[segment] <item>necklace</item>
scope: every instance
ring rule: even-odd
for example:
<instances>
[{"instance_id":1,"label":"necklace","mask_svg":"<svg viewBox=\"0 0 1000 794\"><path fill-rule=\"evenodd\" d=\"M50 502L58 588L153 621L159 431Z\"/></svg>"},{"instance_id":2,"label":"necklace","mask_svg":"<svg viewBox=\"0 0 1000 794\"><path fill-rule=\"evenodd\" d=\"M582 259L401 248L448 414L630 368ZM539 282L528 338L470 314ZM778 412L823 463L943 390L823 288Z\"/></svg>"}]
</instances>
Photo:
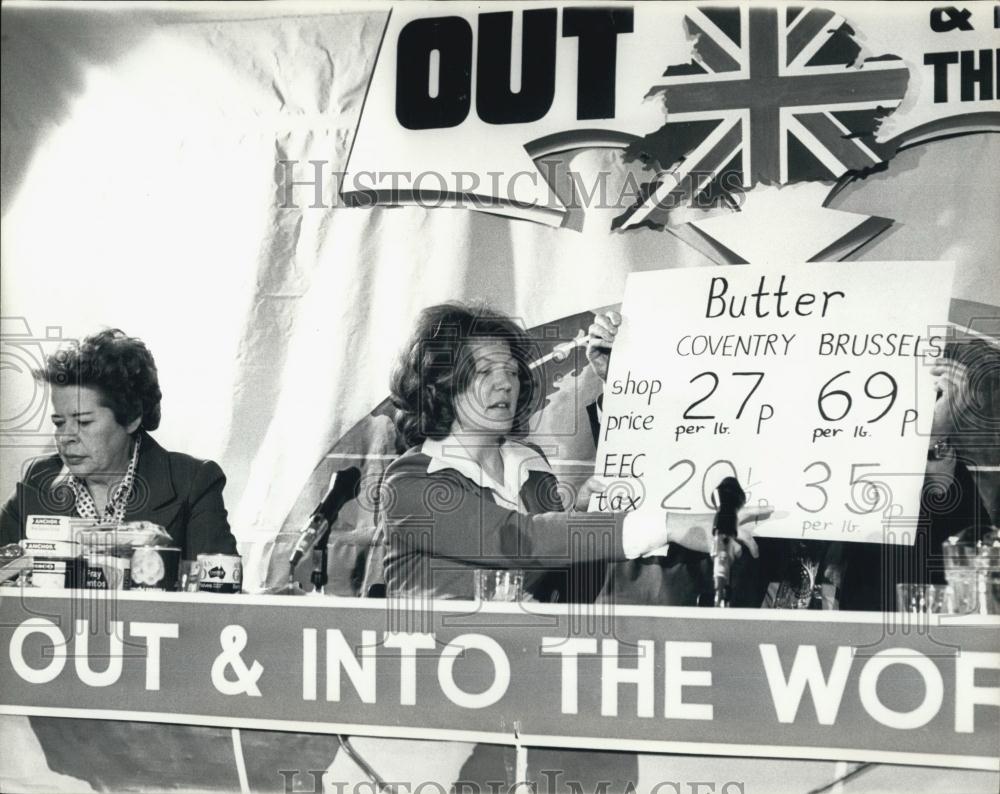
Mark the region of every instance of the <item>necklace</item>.
<instances>
[{"instance_id":1,"label":"necklace","mask_svg":"<svg viewBox=\"0 0 1000 794\"><path fill-rule=\"evenodd\" d=\"M122 480L112 491L101 516L92 497L84 482L75 476L71 476L70 482L75 498L75 508L79 517L119 524L124 521L127 507L132 494L139 452L140 441L137 436L133 449L131 459Z\"/></svg>"}]
</instances>

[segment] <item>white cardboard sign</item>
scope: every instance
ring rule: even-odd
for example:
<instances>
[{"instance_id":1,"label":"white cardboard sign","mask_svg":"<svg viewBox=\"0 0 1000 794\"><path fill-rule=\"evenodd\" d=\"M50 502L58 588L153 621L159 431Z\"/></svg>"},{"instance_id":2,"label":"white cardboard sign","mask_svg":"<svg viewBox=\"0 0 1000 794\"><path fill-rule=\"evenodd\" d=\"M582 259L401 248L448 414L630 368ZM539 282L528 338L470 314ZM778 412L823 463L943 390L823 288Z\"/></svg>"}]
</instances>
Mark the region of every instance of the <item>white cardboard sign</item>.
<instances>
[{"instance_id":1,"label":"white cardboard sign","mask_svg":"<svg viewBox=\"0 0 1000 794\"><path fill-rule=\"evenodd\" d=\"M776 537L912 544L935 400L932 365L943 351L954 264L947 262L857 262L663 270L629 275L605 392L596 474L621 481L609 489L601 508L711 512L713 490L724 477L735 475L752 501L774 505L774 517L761 525L757 534ZM633 499L622 496L631 487Z\"/></svg>"}]
</instances>

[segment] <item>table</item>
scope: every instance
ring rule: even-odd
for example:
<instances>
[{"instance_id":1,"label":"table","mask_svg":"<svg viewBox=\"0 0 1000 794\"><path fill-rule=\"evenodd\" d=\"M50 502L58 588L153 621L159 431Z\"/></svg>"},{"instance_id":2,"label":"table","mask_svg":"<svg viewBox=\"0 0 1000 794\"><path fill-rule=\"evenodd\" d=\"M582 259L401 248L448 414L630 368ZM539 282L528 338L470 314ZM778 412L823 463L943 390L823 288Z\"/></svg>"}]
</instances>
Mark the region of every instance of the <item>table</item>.
<instances>
[{"instance_id":1,"label":"table","mask_svg":"<svg viewBox=\"0 0 1000 794\"><path fill-rule=\"evenodd\" d=\"M527 774L545 787L540 758L584 779L595 747L615 754L598 757L607 776L630 774L662 793L713 779L716 789L755 780L768 791L810 791L858 768L853 790L862 791L881 774L878 790L942 784L955 791L995 791L1000 769L1000 658L996 617L930 617L915 621L858 613L500 604L89 591L33 591L7 590L0 598L2 748L21 747L14 761L3 755L4 790L31 790L32 769L17 765L32 752L43 752L49 769L102 790L153 790L312 791L314 781L364 779L336 737L350 735L360 757L385 779L435 781L469 768L470 747L487 760L478 770L502 768L505 745L515 779Z\"/></svg>"}]
</instances>

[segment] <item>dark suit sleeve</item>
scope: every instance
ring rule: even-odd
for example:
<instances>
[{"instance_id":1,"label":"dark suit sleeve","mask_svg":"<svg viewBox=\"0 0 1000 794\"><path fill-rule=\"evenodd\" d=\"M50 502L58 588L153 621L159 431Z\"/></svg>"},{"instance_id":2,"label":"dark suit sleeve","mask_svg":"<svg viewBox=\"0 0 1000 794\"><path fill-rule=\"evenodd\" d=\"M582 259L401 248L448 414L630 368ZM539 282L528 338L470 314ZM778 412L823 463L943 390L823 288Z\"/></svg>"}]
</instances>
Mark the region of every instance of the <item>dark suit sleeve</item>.
<instances>
[{"instance_id":1,"label":"dark suit sleeve","mask_svg":"<svg viewBox=\"0 0 1000 794\"><path fill-rule=\"evenodd\" d=\"M15 492L0 509L0 545L18 542L21 538L23 530L23 522L20 507L22 500L22 493L23 485L19 482L16 487Z\"/></svg>"},{"instance_id":2,"label":"dark suit sleeve","mask_svg":"<svg viewBox=\"0 0 1000 794\"><path fill-rule=\"evenodd\" d=\"M598 513L551 512L529 515L506 509L485 498L460 475L448 470L431 475L412 469L389 474L384 485L387 506L385 512L388 540L397 546L397 553L418 551L436 558L448 558L486 567L505 568L527 568L552 567L591 560L623 560L622 537L622 514Z\"/></svg>"},{"instance_id":3,"label":"dark suit sleeve","mask_svg":"<svg viewBox=\"0 0 1000 794\"><path fill-rule=\"evenodd\" d=\"M226 481L223 471L215 462L206 460L199 463L192 482L189 499L189 513L186 531L185 558L194 560L198 554L207 553L236 554L236 543L230 529L223 497L223 491Z\"/></svg>"}]
</instances>

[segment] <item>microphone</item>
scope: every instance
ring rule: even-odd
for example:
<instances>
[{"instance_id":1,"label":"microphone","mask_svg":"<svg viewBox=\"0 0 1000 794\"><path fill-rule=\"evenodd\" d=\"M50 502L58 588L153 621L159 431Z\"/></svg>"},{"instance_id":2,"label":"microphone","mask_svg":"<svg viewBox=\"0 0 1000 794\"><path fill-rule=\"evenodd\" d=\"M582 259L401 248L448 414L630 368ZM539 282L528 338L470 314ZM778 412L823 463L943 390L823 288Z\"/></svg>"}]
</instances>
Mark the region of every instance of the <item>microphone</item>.
<instances>
[{"instance_id":1,"label":"microphone","mask_svg":"<svg viewBox=\"0 0 1000 794\"><path fill-rule=\"evenodd\" d=\"M307 525L300 533L296 544L289 558L290 569L294 570L303 557L309 552L337 518L342 507L356 497L361 479L360 468L352 466L334 474L332 482L326 494L314 511Z\"/></svg>"},{"instance_id":2,"label":"microphone","mask_svg":"<svg viewBox=\"0 0 1000 794\"><path fill-rule=\"evenodd\" d=\"M730 607L730 578L732 559L731 545L737 536L738 512L746 502L746 495L736 478L727 476L721 481L714 494L718 506L713 523L713 541L711 554L713 565L714 606L719 607Z\"/></svg>"}]
</instances>

